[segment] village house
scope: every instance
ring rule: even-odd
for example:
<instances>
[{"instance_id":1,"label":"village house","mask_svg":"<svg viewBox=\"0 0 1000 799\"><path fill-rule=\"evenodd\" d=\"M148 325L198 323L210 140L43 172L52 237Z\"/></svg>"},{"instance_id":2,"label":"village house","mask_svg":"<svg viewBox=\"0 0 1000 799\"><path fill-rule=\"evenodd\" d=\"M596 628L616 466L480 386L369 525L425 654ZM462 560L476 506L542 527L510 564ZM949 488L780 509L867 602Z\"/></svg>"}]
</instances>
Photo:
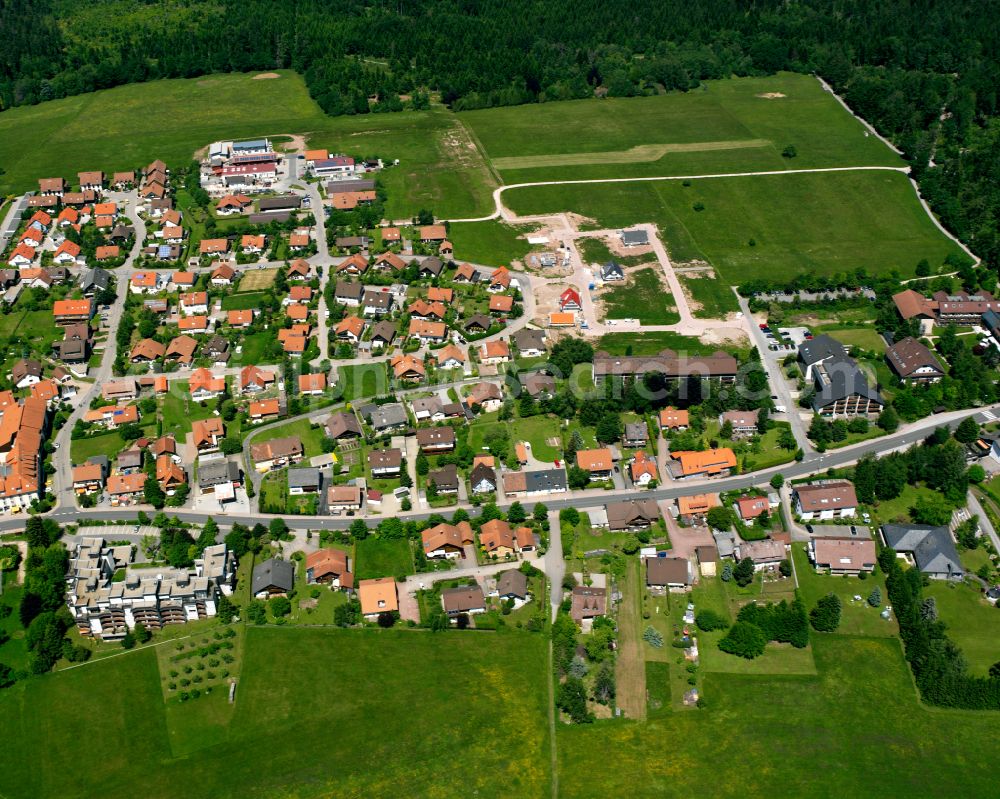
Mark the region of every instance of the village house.
<instances>
[{"instance_id":1,"label":"village house","mask_svg":"<svg viewBox=\"0 0 1000 799\"><path fill-rule=\"evenodd\" d=\"M256 565L253 570L251 584L251 592L254 597L260 599L265 599L276 596L287 596L294 587L294 567L292 562L271 558Z\"/></svg>"},{"instance_id":2,"label":"village house","mask_svg":"<svg viewBox=\"0 0 1000 799\"><path fill-rule=\"evenodd\" d=\"M336 515L342 512L354 513L361 510L363 506L363 495L360 487L356 485L332 485L327 490L327 504L331 514Z\"/></svg>"},{"instance_id":3,"label":"village house","mask_svg":"<svg viewBox=\"0 0 1000 799\"><path fill-rule=\"evenodd\" d=\"M428 454L433 454L452 451L455 445L456 437L454 428L447 426L442 427L424 428L416 430L416 441L420 450Z\"/></svg>"},{"instance_id":4,"label":"village house","mask_svg":"<svg viewBox=\"0 0 1000 799\"><path fill-rule=\"evenodd\" d=\"M658 506L655 500L641 499L643 500L629 500L606 504L609 530L613 532L629 531L649 528L652 524L656 523L661 517Z\"/></svg>"},{"instance_id":5,"label":"village house","mask_svg":"<svg viewBox=\"0 0 1000 799\"><path fill-rule=\"evenodd\" d=\"M759 412L757 409L749 411L743 411L737 410L725 412L719 416L719 421L720 427L730 423L732 429L734 438L743 438L757 434L757 428Z\"/></svg>"},{"instance_id":6,"label":"village house","mask_svg":"<svg viewBox=\"0 0 1000 799\"><path fill-rule=\"evenodd\" d=\"M251 445L250 453L256 470L263 473L273 469L300 462L303 458L304 452L302 443L298 436L289 436Z\"/></svg>"},{"instance_id":7,"label":"village house","mask_svg":"<svg viewBox=\"0 0 1000 799\"><path fill-rule=\"evenodd\" d=\"M572 589L570 614L574 621L586 632L591 631L593 618L606 615L607 594L605 588L594 586L577 586Z\"/></svg>"},{"instance_id":8,"label":"village house","mask_svg":"<svg viewBox=\"0 0 1000 799\"><path fill-rule=\"evenodd\" d=\"M308 584L318 584L327 585L331 588L352 591L354 587L354 576L351 570L349 558L346 553L339 549L328 548L309 553L305 558L306 580Z\"/></svg>"},{"instance_id":9,"label":"village house","mask_svg":"<svg viewBox=\"0 0 1000 799\"><path fill-rule=\"evenodd\" d=\"M358 598L360 602L362 615L368 620L373 621L383 612L398 613L399 608L396 581L391 577L377 578L362 580L358 583Z\"/></svg>"},{"instance_id":10,"label":"village house","mask_svg":"<svg viewBox=\"0 0 1000 799\"><path fill-rule=\"evenodd\" d=\"M780 541L771 538L767 539L747 542L740 542L736 547L735 553L738 560L749 558L753 561L755 571L760 571L777 568L786 557L786 545Z\"/></svg>"},{"instance_id":11,"label":"village house","mask_svg":"<svg viewBox=\"0 0 1000 799\"><path fill-rule=\"evenodd\" d=\"M605 448L590 450L577 450L576 455L576 465L588 473L592 481L605 481L611 479L612 472L614 467L614 458L610 449Z\"/></svg>"},{"instance_id":12,"label":"village house","mask_svg":"<svg viewBox=\"0 0 1000 799\"><path fill-rule=\"evenodd\" d=\"M711 476L720 476L728 474L730 470L736 466L736 460L734 452L728 448L720 448L701 451L681 451L671 452L671 460L669 465L671 474L676 480L700 475Z\"/></svg>"},{"instance_id":13,"label":"village house","mask_svg":"<svg viewBox=\"0 0 1000 799\"><path fill-rule=\"evenodd\" d=\"M675 557L648 557L644 559L646 570L646 585L651 594L660 594L670 591L676 592L688 590L694 581L693 569L689 560L685 558Z\"/></svg>"},{"instance_id":14,"label":"village house","mask_svg":"<svg viewBox=\"0 0 1000 799\"><path fill-rule=\"evenodd\" d=\"M828 520L840 518L853 517L856 513L858 502L854 487L850 482L841 480L830 480L809 484L796 486L793 491L796 514L804 520Z\"/></svg>"},{"instance_id":15,"label":"village house","mask_svg":"<svg viewBox=\"0 0 1000 799\"><path fill-rule=\"evenodd\" d=\"M877 555L875 542L869 538L843 538L822 536L811 538L808 547L808 553L817 570L825 570L832 574L857 576L862 572L870 573L875 569Z\"/></svg>"},{"instance_id":16,"label":"village house","mask_svg":"<svg viewBox=\"0 0 1000 799\"><path fill-rule=\"evenodd\" d=\"M449 616L457 616L461 614L473 615L485 612L486 608L485 598L481 587L477 584L470 586L461 586L443 590L441 596L443 610Z\"/></svg>"},{"instance_id":17,"label":"village house","mask_svg":"<svg viewBox=\"0 0 1000 799\"><path fill-rule=\"evenodd\" d=\"M429 559L449 559L464 558L465 547L474 543L474 535L471 527L466 520L456 525L442 523L422 531L421 538L425 556Z\"/></svg>"}]
</instances>

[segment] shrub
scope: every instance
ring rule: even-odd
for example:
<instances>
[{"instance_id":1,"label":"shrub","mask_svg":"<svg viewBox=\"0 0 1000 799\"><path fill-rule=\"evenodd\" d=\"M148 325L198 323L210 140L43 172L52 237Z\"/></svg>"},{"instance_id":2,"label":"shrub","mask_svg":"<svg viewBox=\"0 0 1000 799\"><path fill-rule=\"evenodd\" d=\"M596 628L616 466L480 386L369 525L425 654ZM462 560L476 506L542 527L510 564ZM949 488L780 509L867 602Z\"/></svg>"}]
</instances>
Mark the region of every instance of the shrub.
<instances>
[{"instance_id":1,"label":"shrub","mask_svg":"<svg viewBox=\"0 0 1000 799\"><path fill-rule=\"evenodd\" d=\"M661 648L664 642L662 634L657 630L651 626L647 626L643 634L643 639L648 643L655 648Z\"/></svg>"},{"instance_id":2,"label":"shrub","mask_svg":"<svg viewBox=\"0 0 1000 799\"><path fill-rule=\"evenodd\" d=\"M754 580L755 571L753 561L749 558L744 558L737 563L732 572L732 576L736 583L741 587L746 587Z\"/></svg>"},{"instance_id":3,"label":"shrub","mask_svg":"<svg viewBox=\"0 0 1000 799\"><path fill-rule=\"evenodd\" d=\"M882 596L881 591L878 585L876 585L867 598L868 604L873 607L878 607L882 601Z\"/></svg>"},{"instance_id":4,"label":"shrub","mask_svg":"<svg viewBox=\"0 0 1000 799\"><path fill-rule=\"evenodd\" d=\"M698 612L695 617L696 626L703 631L709 631L725 629L730 623L718 613L710 609L706 609Z\"/></svg>"},{"instance_id":5,"label":"shrub","mask_svg":"<svg viewBox=\"0 0 1000 799\"><path fill-rule=\"evenodd\" d=\"M842 605L840 598L831 592L818 600L816 605L810 613L810 620L814 629L821 632L834 632L840 624Z\"/></svg>"},{"instance_id":6,"label":"shrub","mask_svg":"<svg viewBox=\"0 0 1000 799\"><path fill-rule=\"evenodd\" d=\"M763 654L767 640L763 631L755 625L747 622L739 621L731 627L729 631L719 642L719 649L724 652L749 659L753 659Z\"/></svg>"}]
</instances>

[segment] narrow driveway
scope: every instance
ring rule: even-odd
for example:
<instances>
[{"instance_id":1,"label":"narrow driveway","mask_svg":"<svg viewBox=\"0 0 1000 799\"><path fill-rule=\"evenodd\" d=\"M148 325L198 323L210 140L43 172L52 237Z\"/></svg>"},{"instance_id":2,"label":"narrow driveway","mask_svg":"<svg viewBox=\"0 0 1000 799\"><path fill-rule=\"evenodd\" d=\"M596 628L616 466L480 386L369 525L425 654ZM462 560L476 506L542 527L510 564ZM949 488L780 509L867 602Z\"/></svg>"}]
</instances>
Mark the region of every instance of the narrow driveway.
<instances>
[{"instance_id":1,"label":"narrow driveway","mask_svg":"<svg viewBox=\"0 0 1000 799\"><path fill-rule=\"evenodd\" d=\"M782 354L769 350L766 336L755 322L747 300L737 294L738 301L751 334L751 338L759 353L761 362L765 369L772 390L779 399L779 403L785 406L787 419L790 423L798 445L807 454L815 453L815 449L808 438L806 425L799 411L797 400L793 398L789 385L783 373L780 361Z\"/></svg>"}]
</instances>

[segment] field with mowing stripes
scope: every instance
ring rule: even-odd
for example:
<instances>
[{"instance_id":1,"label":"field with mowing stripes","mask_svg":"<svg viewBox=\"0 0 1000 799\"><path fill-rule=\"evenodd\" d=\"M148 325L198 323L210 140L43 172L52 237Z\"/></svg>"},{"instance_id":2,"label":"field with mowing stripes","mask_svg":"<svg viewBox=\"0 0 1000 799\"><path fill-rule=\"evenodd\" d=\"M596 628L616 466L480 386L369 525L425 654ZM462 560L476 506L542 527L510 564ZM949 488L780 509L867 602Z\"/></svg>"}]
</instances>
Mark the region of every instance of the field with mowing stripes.
<instances>
[{"instance_id":1,"label":"field with mowing stripes","mask_svg":"<svg viewBox=\"0 0 1000 799\"><path fill-rule=\"evenodd\" d=\"M902 166L902 160L874 137L865 135L865 131L813 77L784 73L770 77L710 81L690 92L651 97L576 101L464 112L459 117L474 131L488 158L507 183L553 180L740 172L840 166L873 165ZM794 145L798 156L784 159L781 154L786 145Z\"/></svg>"}]
</instances>

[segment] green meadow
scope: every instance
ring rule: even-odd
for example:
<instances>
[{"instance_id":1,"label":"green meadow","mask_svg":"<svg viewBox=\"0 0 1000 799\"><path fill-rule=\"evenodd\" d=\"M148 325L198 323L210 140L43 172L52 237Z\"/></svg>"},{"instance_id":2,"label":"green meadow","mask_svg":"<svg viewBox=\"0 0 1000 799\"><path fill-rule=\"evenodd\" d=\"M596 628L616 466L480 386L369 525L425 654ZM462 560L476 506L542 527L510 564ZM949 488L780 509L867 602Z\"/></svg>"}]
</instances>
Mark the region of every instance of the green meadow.
<instances>
[{"instance_id":1,"label":"green meadow","mask_svg":"<svg viewBox=\"0 0 1000 799\"><path fill-rule=\"evenodd\" d=\"M594 185L579 184L526 187L504 192L504 203L519 215L572 211L591 219L595 228L616 228L644 221L657 224L674 262L708 261L729 285L753 278L785 279L801 272L828 274L864 267L871 273L886 273L894 269L907 278L913 275L917 263L924 257L938 267L947 255L962 252L932 224L906 176L889 170L698 179L685 186L680 180Z\"/></svg>"},{"instance_id":2,"label":"green meadow","mask_svg":"<svg viewBox=\"0 0 1000 799\"><path fill-rule=\"evenodd\" d=\"M425 207L440 216L477 216L492 211L491 193L497 183L464 126L447 110L335 118L327 117L312 100L299 74L280 70L278 79L254 80L253 74L218 74L196 79L164 80L118 87L0 113L0 161L7 173L0 177L0 194L37 188L37 178L61 175L72 181L80 170L101 169L107 172L141 167L157 157L174 166L187 164L199 149L218 139L304 134L309 147L323 147L361 157L373 155L401 162L381 175L389 195L388 210L391 217L408 217Z\"/></svg>"},{"instance_id":3,"label":"green meadow","mask_svg":"<svg viewBox=\"0 0 1000 799\"><path fill-rule=\"evenodd\" d=\"M158 157L173 166L185 165L198 149L220 138L234 138L302 132L322 125L328 120L310 98L300 75L283 70L277 80L254 80L251 74L223 74L185 80L165 80L119 87L0 112L0 162L7 171L0 179L0 191L21 191L37 187L37 178L60 175L74 182L78 171L101 169L106 172L137 168Z\"/></svg>"},{"instance_id":4,"label":"green meadow","mask_svg":"<svg viewBox=\"0 0 1000 799\"><path fill-rule=\"evenodd\" d=\"M465 112L459 116L474 132L506 183L546 180L665 175L687 175L864 165L903 166L902 161L849 114L811 76L783 73L769 77L709 81L693 91L651 97L585 100ZM786 146L793 145L797 156L788 159L781 155Z\"/></svg>"},{"instance_id":5,"label":"green meadow","mask_svg":"<svg viewBox=\"0 0 1000 799\"><path fill-rule=\"evenodd\" d=\"M231 798L409 796L541 797L550 795L545 638L528 633L435 635L419 631L349 631L273 627L249 629L234 706L216 692L181 704L178 699L164 703L155 653L147 649L23 682L0 694L0 714L5 720L5 745L0 756L0 794L8 797L121 796L138 791L150 799L179 796Z\"/></svg>"}]
</instances>

